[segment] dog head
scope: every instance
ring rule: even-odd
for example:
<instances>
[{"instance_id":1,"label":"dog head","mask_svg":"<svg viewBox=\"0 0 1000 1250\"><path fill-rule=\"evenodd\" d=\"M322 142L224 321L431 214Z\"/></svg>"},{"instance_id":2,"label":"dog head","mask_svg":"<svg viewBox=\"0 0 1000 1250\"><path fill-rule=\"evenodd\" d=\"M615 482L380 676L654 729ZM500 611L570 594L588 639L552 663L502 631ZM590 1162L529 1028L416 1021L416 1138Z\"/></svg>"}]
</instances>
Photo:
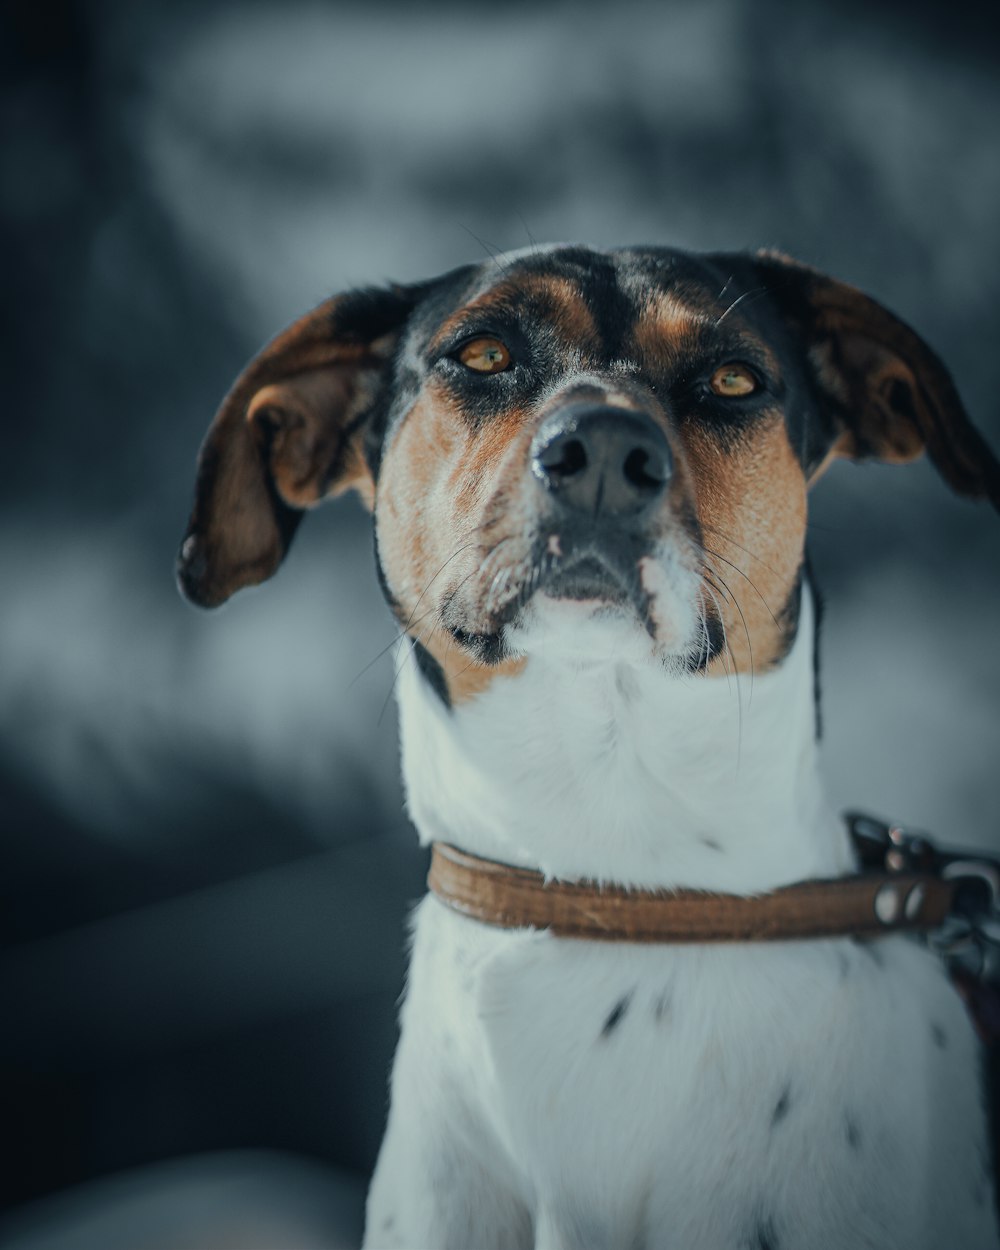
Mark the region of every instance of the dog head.
<instances>
[{"instance_id":1,"label":"dog head","mask_svg":"<svg viewBox=\"0 0 1000 1250\"><path fill-rule=\"evenodd\" d=\"M953 490L1000 504L1000 465L969 421L942 362L912 330L863 293L776 254L696 256L654 247L600 252L569 246L517 253L422 284L354 292L329 300L282 333L250 363L224 401L200 453L195 506L179 560L179 583L190 600L211 607L277 571L305 509L352 486L373 511L381 581L393 612L415 642L422 667L448 701L460 702L545 648L584 662L612 654L685 672L760 669L779 663L796 631L809 487L836 457L909 461L925 450Z\"/></svg>"}]
</instances>

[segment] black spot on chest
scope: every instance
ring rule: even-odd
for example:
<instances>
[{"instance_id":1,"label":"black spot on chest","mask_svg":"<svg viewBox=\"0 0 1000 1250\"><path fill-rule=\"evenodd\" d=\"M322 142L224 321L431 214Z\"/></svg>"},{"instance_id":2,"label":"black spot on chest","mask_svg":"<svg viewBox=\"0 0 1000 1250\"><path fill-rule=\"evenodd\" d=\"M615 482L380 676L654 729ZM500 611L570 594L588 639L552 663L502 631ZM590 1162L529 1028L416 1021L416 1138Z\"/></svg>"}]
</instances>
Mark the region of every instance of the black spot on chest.
<instances>
[{"instance_id":1,"label":"black spot on chest","mask_svg":"<svg viewBox=\"0 0 1000 1250\"><path fill-rule=\"evenodd\" d=\"M631 992L618 1001L605 1019L601 1032L601 1038L607 1038L618 1027L628 1010L632 997Z\"/></svg>"},{"instance_id":2,"label":"black spot on chest","mask_svg":"<svg viewBox=\"0 0 1000 1250\"><path fill-rule=\"evenodd\" d=\"M766 1218L759 1221L749 1239L744 1244L746 1250L780 1250L780 1243L776 1233L773 1220Z\"/></svg>"},{"instance_id":3,"label":"black spot on chest","mask_svg":"<svg viewBox=\"0 0 1000 1250\"><path fill-rule=\"evenodd\" d=\"M771 1125L773 1128L783 1121L787 1115L791 1104L790 1087L786 1086L783 1090L776 1104L772 1114Z\"/></svg>"}]
</instances>

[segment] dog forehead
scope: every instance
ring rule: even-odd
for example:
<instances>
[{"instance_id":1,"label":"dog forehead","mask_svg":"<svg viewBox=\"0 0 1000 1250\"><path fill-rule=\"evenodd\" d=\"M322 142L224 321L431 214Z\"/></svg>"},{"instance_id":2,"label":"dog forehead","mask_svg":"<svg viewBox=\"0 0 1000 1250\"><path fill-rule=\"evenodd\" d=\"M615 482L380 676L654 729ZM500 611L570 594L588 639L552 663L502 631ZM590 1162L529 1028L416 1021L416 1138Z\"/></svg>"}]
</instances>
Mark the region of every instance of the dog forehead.
<instances>
[{"instance_id":1,"label":"dog forehead","mask_svg":"<svg viewBox=\"0 0 1000 1250\"><path fill-rule=\"evenodd\" d=\"M588 340L611 357L618 355L638 322L652 316L664 323L673 318L678 325L708 323L717 315L718 295L726 279L707 258L667 248L634 248L600 251L580 245L557 244L500 254L490 260L449 274L425 299L410 324L408 342L410 360L461 332L477 317L499 316L528 330L541 325L554 325L575 341Z\"/></svg>"}]
</instances>

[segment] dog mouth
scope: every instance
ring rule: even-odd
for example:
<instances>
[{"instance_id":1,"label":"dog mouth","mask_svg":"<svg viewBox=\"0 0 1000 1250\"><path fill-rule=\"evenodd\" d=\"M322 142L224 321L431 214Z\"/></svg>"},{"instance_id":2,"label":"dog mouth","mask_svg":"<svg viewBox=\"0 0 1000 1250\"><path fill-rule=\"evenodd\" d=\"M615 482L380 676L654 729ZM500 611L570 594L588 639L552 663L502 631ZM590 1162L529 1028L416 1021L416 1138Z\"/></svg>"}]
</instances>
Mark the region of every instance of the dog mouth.
<instances>
[{"instance_id":1,"label":"dog mouth","mask_svg":"<svg viewBox=\"0 0 1000 1250\"><path fill-rule=\"evenodd\" d=\"M471 615L479 627L471 631L457 600L446 601L442 614L444 624L455 639L489 664L505 656L503 637L506 626L517 626L523 619L525 609L538 596L570 604L579 604L581 613L612 612L633 617L651 636L655 630L650 595L641 577L641 562L651 555L649 542L637 536L618 536L610 540L600 536L574 536L544 532L537 535L519 559L505 560L499 569L488 559L481 568L480 605Z\"/></svg>"},{"instance_id":2,"label":"dog mouth","mask_svg":"<svg viewBox=\"0 0 1000 1250\"><path fill-rule=\"evenodd\" d=\"M594 548L577 552L572 556L554 563L546 575L539 579L537 590L553 599L598 603L613 606L631 606L638 611L642 609L645 596L640 583L637 561L628 563L615 553Z\"/></svg>"},{"instance_id":3,"label":"dog mouth","mask_svg":"<svg viewBox=\"0 0 1000 1250\"><path fill-rule=\"evenodd\" d=\"M478 565L474 586L468 577L443 599L438 620L463 650L488 667L530 652L551 636L559 636L569 655L616 653L653 658L682 672L701 671L725 648L725 634L713 600L705 596L695 554L687 550L681 540L665 541L647 533L571 534L553 532L547 528L535 531L517 553L511 552L514 536L497 541Z\"/></svg>"}]
</instances>

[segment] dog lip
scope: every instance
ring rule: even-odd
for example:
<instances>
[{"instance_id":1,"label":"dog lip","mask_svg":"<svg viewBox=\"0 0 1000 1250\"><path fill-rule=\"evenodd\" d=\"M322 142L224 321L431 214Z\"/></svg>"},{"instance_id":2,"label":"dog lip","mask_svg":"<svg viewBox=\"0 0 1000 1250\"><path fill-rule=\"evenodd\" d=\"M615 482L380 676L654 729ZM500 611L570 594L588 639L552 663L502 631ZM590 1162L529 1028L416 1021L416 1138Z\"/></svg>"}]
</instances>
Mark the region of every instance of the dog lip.
<instances>
[{"instance_id":1,"label":"dog lip","mask_svg":"<svg viewBox=\"0 0 1000 1250\"><path fill-rule=\"evenodd\" d=\"M588 548L574 554L570 559L558 561L541 583L540 589L552 598L584 600L598 599L611 603L624 603L634 600L639 586L637 569L632 571L621 561L610 554L595 548Z\"/></svg>"},{"instance_id":2,"label":"dog lip","mask_svg":"<svg viewBox=\"0 0 1000 1250\"><path fill-rule=\"evenodd\" d=\"M444 624L461 644L471 639L500 638L505 627L515 624L535 594L563 602L589 602L632 612L649 629L649 597L640 577L640 561L651 554L651 544L647 537L634 533L619 532L613 535L546 528L536 535L530 555L515 564L523 573L516 581L504 579L502 571L495 576L501 579L501 602L486 601L478 611L474 608L469 618L475 622L474 628L459 618L463 613L447 612Z\"/></svg>"}]
</instances>

